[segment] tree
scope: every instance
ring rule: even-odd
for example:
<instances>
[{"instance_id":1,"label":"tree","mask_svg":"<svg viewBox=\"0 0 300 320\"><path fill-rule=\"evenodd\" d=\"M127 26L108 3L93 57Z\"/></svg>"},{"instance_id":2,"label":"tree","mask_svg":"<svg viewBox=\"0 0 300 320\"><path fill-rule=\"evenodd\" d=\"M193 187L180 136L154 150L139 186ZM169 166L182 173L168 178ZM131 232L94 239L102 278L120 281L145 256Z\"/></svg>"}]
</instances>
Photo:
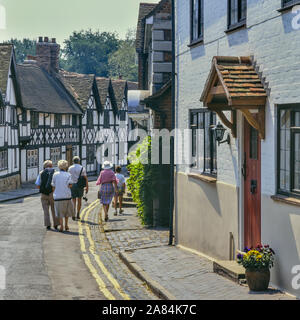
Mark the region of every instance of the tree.
<instances>
[{"instance_id":1,"label":"tree","mask_svg":"<svg viewBox=\"0 0 300 320\"><path fill-rule=\"evenodd\" d=\"M135 30L129 29L127 32L125 40L120 40L119 48L116 52L111 53L108 60L109 76L113 78L120 78L120 77L129 81L138 81L138 67L136 63L135 40Z\"/></svg>"},{"instance_id":2,"label":"tree","mask_svg":"<svg viewBox=\"0 0 300 320\"><path fill-rule=\"evenodd\" d=\"M27 56L28 55L35 55L36 47L36 40L33 40L25 38L26 39L21 40L15 39L11 39L11 40L7 42L10 43L14 45L16 56L17 63L23 63Z\"/></svg>"},{"instance_id":3,"label":"tree","mask_svg":"<svg viewBox=\"0 0 300 320\"><path fill-rule=\"evenodd\" d=\"M119 45L119 41L116 33L106 32L99 33L99 31L93 32L91 30L83 31L78 32L75 31L68 39L64 41L65 47L62 51L61 63L61 67L69 71L87 74L94 74L97 76L108 77L109 73L108 68L108 56L112 53L118 50Z\"/></svg>"}]
</instances>

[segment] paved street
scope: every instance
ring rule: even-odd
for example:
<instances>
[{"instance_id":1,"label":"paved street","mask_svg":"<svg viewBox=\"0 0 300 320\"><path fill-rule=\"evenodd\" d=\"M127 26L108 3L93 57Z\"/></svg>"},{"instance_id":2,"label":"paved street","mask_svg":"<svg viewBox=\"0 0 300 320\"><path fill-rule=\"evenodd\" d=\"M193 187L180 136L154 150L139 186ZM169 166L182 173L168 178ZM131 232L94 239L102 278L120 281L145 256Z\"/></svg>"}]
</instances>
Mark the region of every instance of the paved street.
<instances>
[{"instance_id":1,"label":"paved street","mask_svg":"<svg viewBox=\"0 0 300 320\"><path fill-rule=\"evenodd\" d=\"M99 228L90 224L81 223L70 221L70 232L60 233L54 230L46 231L43 225L43 215L39 195L0 204L0 265L4 266L7 274L6 283L6 290L0 290L0 299L114 299L157 299L122 263L117 256L108 251L95 261L93 254L89 250L85 251L83 243L89 243L87 230L98 233ZM91 187L89 197L92 201L85 204L83 209L88 207L96 198L96 187ZM123 292L118 282L128 287ZM100 207L96 207L94 214L98 216ZM110 273L112 268L116 279Z\"/></svg>"},{"instance_id":2,"label":"paved street","mask_svg":"<svg viewBox=\"0 0 300 320\"><path fill-rule=\"evenodd\" d=\"M0 204L0 264L7 269L6 290L0 290L0 299L58 299L77 300L81 299L98 300L155 300L160 298L167 299L212 299L221 300L236 299L248 300L259 299L267 300L274 299L279 300L292 298L274 289L259 294L248 291L248 287L239 285L212 272L212 261L176 247L168 246L168 230L141 227L135 208L126 208L124 215L114 217L112 208L109 213L110 219L106 223L102 221L99 202L96 198L96 187L91 182L89 201L84 204L79 223L70 221L70 232L60 233L54 230L48 231L43 227L43 216L38 195Z\"/></svg>"}]
</instances>

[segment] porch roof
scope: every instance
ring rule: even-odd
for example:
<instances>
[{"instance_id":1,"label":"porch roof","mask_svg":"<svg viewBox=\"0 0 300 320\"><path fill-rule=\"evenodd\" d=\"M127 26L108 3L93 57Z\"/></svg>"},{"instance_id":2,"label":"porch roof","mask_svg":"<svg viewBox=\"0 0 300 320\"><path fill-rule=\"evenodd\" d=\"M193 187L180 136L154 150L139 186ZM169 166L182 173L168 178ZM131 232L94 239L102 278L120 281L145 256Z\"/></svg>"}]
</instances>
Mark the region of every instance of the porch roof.
<instances>
[{"instance_id":1,"label":"porch roof","mask_svg":"<svg viewBox=\"0 0 300 320\"><path fill-rule=\"evenodd\" d=\"M247 120L253 127L259 131L261 138L264 138L264 115L263 115L267 97L266 91L257 71L255 69L251 57L244 56L240 57L222 56L215 56L212 61L212 66L202 94L200 99L206 107L216 112L227 127L231 129L235 136L235 123L230 122L222 112L226 110L233 111L240 110L244 115ZM256 120L250 110L259 110L259 115Z\"/></svg>"}]
</instances>

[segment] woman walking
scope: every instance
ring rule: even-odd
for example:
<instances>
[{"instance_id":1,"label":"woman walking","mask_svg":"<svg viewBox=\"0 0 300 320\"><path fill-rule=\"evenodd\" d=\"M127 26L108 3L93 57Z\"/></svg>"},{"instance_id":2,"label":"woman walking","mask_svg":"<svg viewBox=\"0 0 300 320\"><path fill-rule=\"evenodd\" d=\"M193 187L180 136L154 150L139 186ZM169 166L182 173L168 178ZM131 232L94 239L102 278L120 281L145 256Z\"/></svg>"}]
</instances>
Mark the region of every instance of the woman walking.
<instances>
[{"instance_id":1,"label":"woman walking","mask_svg":"<svg viewBox=\"0 0 300 320\"><path fill-rule=\"evenodd\" d=\"M68 162L65 160L59 160L58 163L59 172L54 173L52 183L53 188L54 192L53 195L54 199L55 213L60 222L60 227L59 232L63 232L64 228L63 227L63 218L65 218L65 230L69 232L68 222L68 218L73 216L74 208L72 201L71 191L72 183L71 177L70 173L66 172L68 168Z\"/></svg>"},{"instance_id":2,"label":"woman walking","mask_svg":"<svg viewBox=\"0 0 300 320\"><path fill-rule=\"evenodd\" d=\"M115 195L114 204L115 208L115 212L114 215L117 216L118 199L119 201L119 213L120 215L124 212L122 208L123 200L123 196L125 192L126 185L126 181L124 176L125 175L121 174L122 169L121 166L117 166L115 175L117 180L117 192Z\"/></svg>"},{"instance_id":3,"label":"woman walking","mask_svg":"<svg viewBox=\"0 0 300 320\"><path fill-rule=\"evenodd\" d=\"M99 197L104 210L105 216L105 221L108 221L108 213L110 204L114 196L117 189L117 180L115 175L113 171L111 170L112 166L109 161L105 161L102 167L103 169L100 174L96 183L96 185L101 185L99 193Z\"/></svg>"}]
</instances>

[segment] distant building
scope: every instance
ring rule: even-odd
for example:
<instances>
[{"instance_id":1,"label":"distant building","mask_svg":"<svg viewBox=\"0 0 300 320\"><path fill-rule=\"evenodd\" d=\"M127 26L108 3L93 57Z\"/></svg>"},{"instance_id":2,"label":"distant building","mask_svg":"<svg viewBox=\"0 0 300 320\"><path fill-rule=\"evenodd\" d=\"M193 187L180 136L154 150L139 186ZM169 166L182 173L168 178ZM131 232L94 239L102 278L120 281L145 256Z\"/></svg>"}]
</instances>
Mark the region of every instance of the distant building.
<instances>
[{"instance_id":1,"label":"distant building","mask_svg":"<svg viewBox=\"0 0 300 320\"><path fill-rule=\"evenodd\" d=\"M128 86L137 90L137 84L123 80L114 80L59 70L59 57L60 47L54 39L40 37L36 49L36 56L30 56L20 65L16 65L13 45L0 45L0 88L1 92L0 107L0 130L3 134L0 140L0 191L5 191L18 187L21 183L34 181L42 168L44 160L51 159L56 167L59 159L66 159L71 165L74 155L79 155L90 176L100 173L101 165L106 157L111 156L108 160L117 165L126 165L128 150L128 134L131 124L128 115ZM108 148L113 152L98 147L105 146L105 142L111 142Z\"/></svg>"}]
</instances>

